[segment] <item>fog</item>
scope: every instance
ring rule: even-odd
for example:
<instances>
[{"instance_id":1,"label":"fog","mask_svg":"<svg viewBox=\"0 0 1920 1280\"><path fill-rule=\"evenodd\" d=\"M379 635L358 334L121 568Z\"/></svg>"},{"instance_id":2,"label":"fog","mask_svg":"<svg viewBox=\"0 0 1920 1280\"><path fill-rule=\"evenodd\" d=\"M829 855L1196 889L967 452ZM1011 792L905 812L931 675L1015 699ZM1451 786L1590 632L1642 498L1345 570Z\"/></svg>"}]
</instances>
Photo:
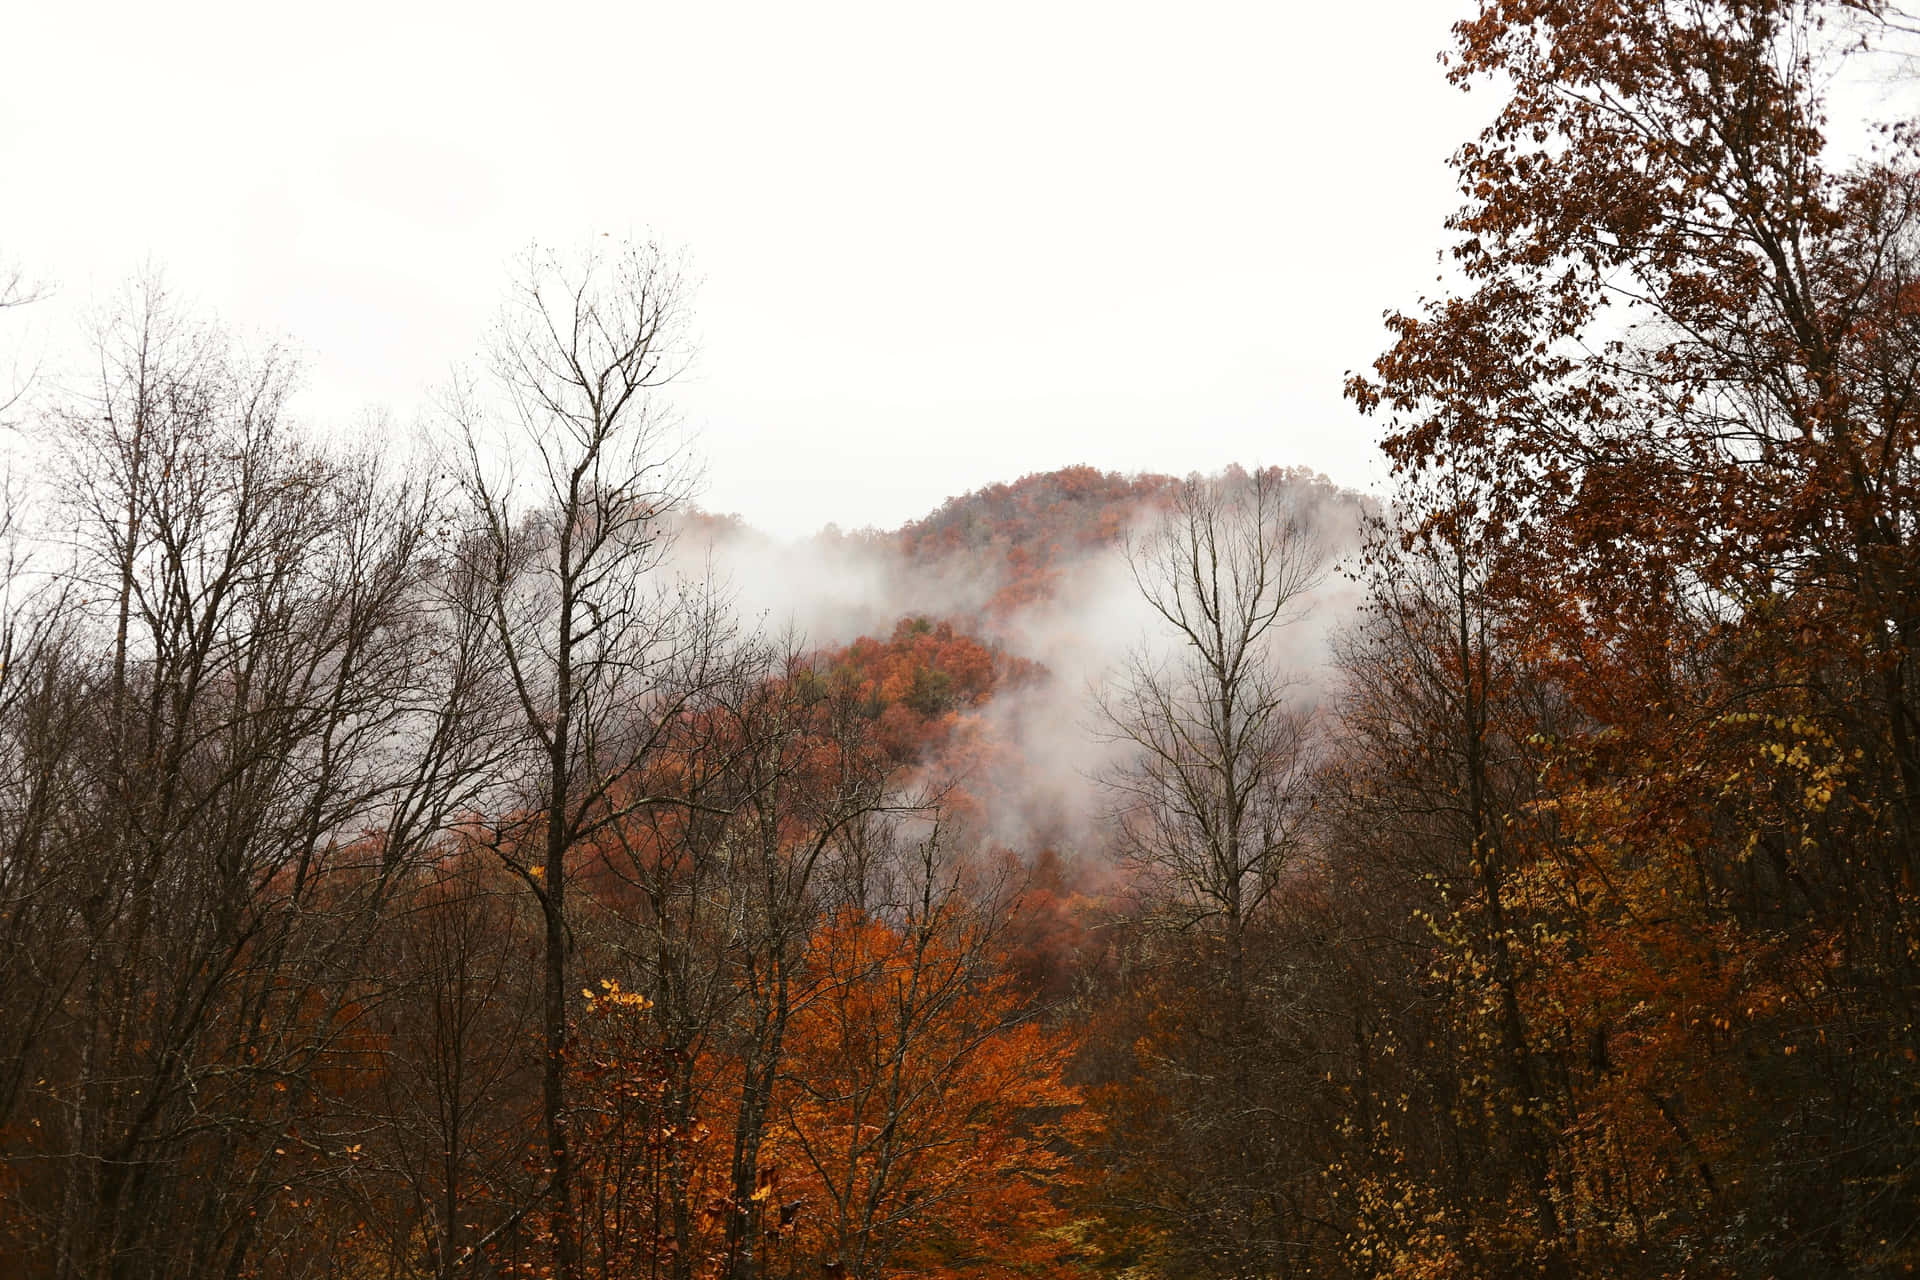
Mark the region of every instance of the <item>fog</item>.
<instances>
[{"instance_id":1,"label":"fog","mask_svg":"<svg viewBox=\"0 0 1920 1280\"><path fill-rule=\"evenodd\" d=\"M956 781L978 801L984 840L1026 853L1045 847L1097 855L1109 800L1098 778L1124 756L1101 725L1096 694L1131 656L1158 664L1176 658L1176 638L1146 602L1129 566L1125 543L1149 531L1162 514L1142 503L1123 538L1064 557L1049 593L1010 610L996 611L991 604L1011 574L1004 555L959 553L908 559L897 533L867 530L849 534L832 527L810 538L773 537L738 519L695 516L684 521L673 551L674 569L691 579L710 575L730 598L740 623L771 633L793 633L807 650L830 649L869 635L884 640L901 618L920 616L944 622L1045 669L1040 679L1001 690L981 707L963 712L956 733L977 734L1003 747L986 768ZM1358 544L1361 518L1372 506L1355 494L1304 488L1295 491L1296 513L1325 556L1325 570L1272 641L1268 659L1296 680L1290 695L1301 710L1311 712L1331 685L1330 639L1355 614L1362 591L1340 568Z\"/></svg>"}]
</instances>

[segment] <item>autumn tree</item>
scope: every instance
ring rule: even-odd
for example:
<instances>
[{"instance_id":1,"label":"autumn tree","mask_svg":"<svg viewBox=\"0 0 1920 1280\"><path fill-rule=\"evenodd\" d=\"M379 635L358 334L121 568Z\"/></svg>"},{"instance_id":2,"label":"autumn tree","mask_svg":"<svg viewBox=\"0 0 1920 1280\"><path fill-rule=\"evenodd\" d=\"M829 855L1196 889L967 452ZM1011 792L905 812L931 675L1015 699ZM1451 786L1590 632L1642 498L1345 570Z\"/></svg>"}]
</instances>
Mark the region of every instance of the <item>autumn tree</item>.
<instances>
[{"instance_id":1,"label":"autumn tree","mask_svg":"<svg viewBox=\"0 0 1920 1280\"><path fill-rule=\"evenodd\" d=\"M1562 898L1538 873L1559 849L1553 822L1537 811L1544 736L1565 731L1564 711L1552 687L1533 679L1488 590L1486 536L1457 506L1445 540L1413 537L1393 519L1376 524L1360 563L1370 601L1334 644L1340 681L1326 759L1318 772L1318 840L1328 853L1323 875L1347 966L1368 976L1378 996L1354 1007L1343 1080L1357 1115L1332 1174L1356 1220L1344 1244L1358 1258L1498 1269L1559 1262L1563 1231L1558 1136L1569 1115L1564 1068L1571 1029L1560 1017L1538 1026L1539 933L1565 923ZM1449 1221L1475 1225L1449 1235Z\"/></svg>"},{"instance_id":2,"label":"autumn tree","mask_svg":"<svg viewBox=\"0 0 1920 1280\"><path fill-rule=\"evenodd\" d=\"M859 689L826 679L795 645L748 638L733 651L727 670L664 728L654 767L642 780L658 801L609 828L600 844L601 905L625 983L648 1000L662 1051L663 1121L682 1141L666 1148L664 1202L672 1236L671 1275L689 1275L712 1252L723 1274L747 1276L759 1270L764 1204L754 1195L796 998L796 976L823 909L823 883L853 829L875 815L923 803L902 790L900 762L883 749L868 700ZM718 1185L713 1185L713 1160L683 1143L703 1123L713 1136L708 1149L727 1152Z\"/></svg>"},{"instance_id":3,"label":"autumn tree","mask_svg":"<svg viewBox=\"0 0 1920 1280\"><path fill-rule=\"evenodd\" d=\"M783 1068L779 1113L756 1196L767 1204L772 1249L856 1278L908 1271L945 1277L996 1274L1011 1266L1027 1274L1059 1274L1067 1259L1061 1193L1070 1168L1065 1150L1076 1125L1079 1094L1063 1081L1072 1048L1070 1033L1044 1024L1027 1004L1002 955L1003 906L965 883L964 864L947 853L938 824L920 838L898 841L895 889L868 912L845 906L820 924L806 947L803 991L795 1002L789 1059Z\"/></svg>"},{"instance_id":4,"label":"autumn tree","mask_svg":"<svg viewBox=\"0 0 1920 1280\"><path fill-rule=\"evenodd\" d=\"M1568 1027L1561 1090L1583 1099L1552 1131L1561 1243L1535 1256L1543 1265L1565 1249L1657 1275L1704 1267L1737 1274L1886 1272L1910 1263L1912 1215L1913 891L1915 557L1916 168L1909 122L1893 123L1864 158L1844 162L1828 147L1823 87L1891 36L1879 3L1719 3L1541 6L1491 0L1458 28L1450 74L1463 85L1488 79L1505 93L1492 125L1454 156L1466 204L1451 221L1461 284L1452 294L1390 319L1396 343L1350 390L1360 407L1388 418L1387 451L1424 498L1415 534L1458 549L1462 520L1491 534L1482 596L1505 621L1489 638L1565 702L1530 811L1558 831L1553 857L1530 869L1504 857L1507 889L1557 896L1568 914L1536 932L1533 978L1514 993L1534 1025Z\"/></svg>"}]
</instances>

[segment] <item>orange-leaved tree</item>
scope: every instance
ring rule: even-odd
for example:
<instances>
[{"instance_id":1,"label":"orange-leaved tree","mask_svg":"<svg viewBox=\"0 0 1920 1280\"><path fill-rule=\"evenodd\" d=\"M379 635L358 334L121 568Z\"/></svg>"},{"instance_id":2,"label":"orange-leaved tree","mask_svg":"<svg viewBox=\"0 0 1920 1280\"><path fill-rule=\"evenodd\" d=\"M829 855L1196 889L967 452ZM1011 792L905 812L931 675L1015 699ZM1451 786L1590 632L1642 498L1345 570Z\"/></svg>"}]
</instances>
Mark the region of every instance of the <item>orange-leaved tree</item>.
<instances>
[{"instance_id":1,"label":"orange-leaved tree","mask_svg":"<svg viewBox=\"0 0 1920 1280\"><path fill-rule=\"evenodd\" d=\"M792 1027L780 1126L768 1149L761 1192L778 1206L782 1253L791 1259L814 1259L858 1278L905 1272L944 1277L1057 1273L1071 1253L1058 1196L1072 1168L1064 1149L1075 1130L1079 1093L1062 1080L1074 1045L1069 1034L1034 1017L1000 954L997 929L988 915L962 904L950 880L944 893L928 867L918 901L896 919L846 910L820 927L808 946L809 989Z\"/></svg>"},{"instance_id":2,"label":"orange-leaved tree","mask_svg":"<svg viewBox=\"0 0 1920 1280\"><path fill-rule=\"evenodd\" d=\"M1491 125L1454 157L1466 203L1451 222L1463 283L1454 294L1390 319L1396 343L1350 390L1360 406L1391 418L1385 448L1409 482L1410 542L1472 555L1483 575L1484 643L1521 664L1557 708L1526 745L1541 791L1477 824L1472 862L1494 875L1478 905L1553 904L1493 930L1515 961L1497 981L1515 1106L1534 1123L1518 1154L1531 1166L1533 1242L1505 1267L1634 1269L1648 1274L1861 1274L1920 1264L1911 1225L1919 1213L1920 899L1914 884L1920 799L1920 448L1920 177L1911 122L1894 122L1863 162L1837 160L1826 139L1825 85L1888 37L1892 8L1875 0L1700 0L1590 5L1487 0L1458 28L1453 77L1497 82L1507 94Z\"/></svg>"}]
</instances>

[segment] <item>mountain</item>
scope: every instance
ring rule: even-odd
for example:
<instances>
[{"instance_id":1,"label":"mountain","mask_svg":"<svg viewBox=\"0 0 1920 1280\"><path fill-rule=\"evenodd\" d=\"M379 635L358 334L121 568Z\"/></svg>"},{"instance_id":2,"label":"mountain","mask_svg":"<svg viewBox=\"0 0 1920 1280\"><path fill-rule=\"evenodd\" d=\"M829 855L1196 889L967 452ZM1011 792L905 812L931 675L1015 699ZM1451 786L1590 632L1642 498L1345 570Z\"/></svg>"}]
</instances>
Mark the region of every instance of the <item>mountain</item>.
<instances>
[{"instance_id":1,"label":"mountain","mask_svg":"<svg viewBox=\"0 0 1920 1280\"><path fill-rule=\"evenodd\" d=\"M1125 546L1167 512L1183 480L1163 473L1126 474L1073 465L975 489L894 530L828 528L810 539L783 543L760 534L740 517L693 513L683 524L684 570L712 569L732 585L744 618L801 632L819 667L867 691L889 748L917 755L925 778L951 784L962 812L988 841L1032 857L1062 849L1106 867L1100 818L1106 801L1095 779L1111 761L1112 746L1088 730L1090 687L1132 651L1159 651L1166 643L1164 628L1145 606L1127 567ZM1334 557L1353 546L1371 501L1305 469L1271 469L1296 518ZM1319 665L1325 632L1351 605L1330 574L1310 617L1288 640L1302 669ZM1195 481L1245 479L1246 472L1233 468Z\"/></svg>"}]
</instances>

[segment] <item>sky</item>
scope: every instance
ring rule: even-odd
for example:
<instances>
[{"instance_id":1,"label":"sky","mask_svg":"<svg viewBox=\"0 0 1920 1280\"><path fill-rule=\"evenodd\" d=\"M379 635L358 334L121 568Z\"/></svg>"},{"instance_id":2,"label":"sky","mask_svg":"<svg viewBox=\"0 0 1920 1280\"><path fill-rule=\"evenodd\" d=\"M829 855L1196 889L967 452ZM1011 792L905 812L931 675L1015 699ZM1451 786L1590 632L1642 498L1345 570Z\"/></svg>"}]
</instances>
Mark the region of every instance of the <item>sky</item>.
<instances>
[{"instance_id":1,"label":"sky","mask_svg":"<svg viewBox=\"0 0 1920 1280\"><path fill-rule=\"evenodd\" d=\"M1186 474L1230 463L1307 465L1358 489L1384 485L1372 427L1341 400L1342 380L1385 347L1382 313L1433 289L1455 191L1444 160L1495 104L1447 87L1436 58L1464 4L1435 0L1331 4L650 4L101 5L12 5L0 51L0 255L50 289L0 340L57 350L86 312L143 267L158 267L174 291L243 333L291 339L306 361L300 413L322 428L383 411L404 428L431 411L432 391L477 354L518 250L535 240L565 248L602 234L655 238L686 253L694 280L696 361L670 396L707 462L702 505L791 537L825 525L893 527L968 489L1068 464Z\"/></svg>"}]
</instances>

